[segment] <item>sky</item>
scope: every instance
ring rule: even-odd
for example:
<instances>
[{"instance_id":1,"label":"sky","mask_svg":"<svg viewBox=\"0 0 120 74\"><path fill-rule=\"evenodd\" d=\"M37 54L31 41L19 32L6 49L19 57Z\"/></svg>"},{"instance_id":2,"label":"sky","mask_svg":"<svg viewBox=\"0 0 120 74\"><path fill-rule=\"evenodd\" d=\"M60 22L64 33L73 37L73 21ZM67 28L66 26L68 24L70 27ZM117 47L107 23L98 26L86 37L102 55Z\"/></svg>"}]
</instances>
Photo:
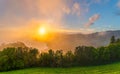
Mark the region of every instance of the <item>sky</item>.
<instances>
[{"instance_id":1,"label":"sky","mask_svg":"<svg viewBox=\"0 0 120 74\"><path fill-rule=\"evenodd\" d=\"M42 25L46 24L50 26L51 27L62 30L68 32L78 32L87 34L88 33L98 32L102 31L115 30L120 30L120 0L0 0L0 41L7 39L5 40L7 40L23 37L23 38L30 35L28 34L34 34L35 29L40 25L42 24Z\"/></svg>"}]
</instances>

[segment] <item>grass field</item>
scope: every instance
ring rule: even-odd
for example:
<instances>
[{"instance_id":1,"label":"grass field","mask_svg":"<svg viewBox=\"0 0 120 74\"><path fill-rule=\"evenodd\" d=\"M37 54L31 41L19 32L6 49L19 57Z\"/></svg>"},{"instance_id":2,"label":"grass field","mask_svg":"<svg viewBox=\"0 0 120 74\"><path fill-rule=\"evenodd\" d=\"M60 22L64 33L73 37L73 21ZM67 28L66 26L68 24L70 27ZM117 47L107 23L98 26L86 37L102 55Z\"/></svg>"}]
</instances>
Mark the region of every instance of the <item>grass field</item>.
<instances>
[{"instance_id":1,"label":"grass field","mask_svg":"<svg viewBox=\"0 0 120 74\"><path fill-rule=\"evenodd\" d=\"M120 63L114 63L116 64L104 65L99 66L87 67L80 67L66 68L32 68L28 69L18 70L6 72L0 72L0 74L120 74Z\"/></svg>"}]
</instances>

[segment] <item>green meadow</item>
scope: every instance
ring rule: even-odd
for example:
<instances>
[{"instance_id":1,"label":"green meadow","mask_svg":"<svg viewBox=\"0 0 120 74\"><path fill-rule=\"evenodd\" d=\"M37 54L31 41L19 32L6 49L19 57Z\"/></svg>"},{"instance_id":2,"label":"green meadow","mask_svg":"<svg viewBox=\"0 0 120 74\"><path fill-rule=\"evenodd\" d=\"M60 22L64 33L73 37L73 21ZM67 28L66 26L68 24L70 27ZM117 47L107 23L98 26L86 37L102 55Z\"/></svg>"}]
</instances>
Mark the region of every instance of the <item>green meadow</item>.
<instances>
[{"instance_id":1,"label":"green meadow","mask_svg":"<svg viewBox=\"0 0 120 74\"><path fill-rule=\"evenodd\" d=\"M120 74L120 63L116 63L107 65L95 66L83 67L79 67L65 68L31 68L27 69L17 70L5 72L0 72L0 74Z\"/></svg>"}]
</instances>

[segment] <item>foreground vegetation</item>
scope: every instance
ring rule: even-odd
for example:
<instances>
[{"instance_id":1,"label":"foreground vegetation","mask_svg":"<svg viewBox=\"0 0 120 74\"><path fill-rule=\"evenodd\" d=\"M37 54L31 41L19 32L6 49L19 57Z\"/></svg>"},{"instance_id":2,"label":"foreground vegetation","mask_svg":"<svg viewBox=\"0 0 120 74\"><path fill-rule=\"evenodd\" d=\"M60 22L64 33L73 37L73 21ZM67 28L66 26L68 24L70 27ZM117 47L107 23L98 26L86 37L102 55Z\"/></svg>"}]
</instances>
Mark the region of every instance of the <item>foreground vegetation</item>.
<instances>
[{"instance_id":1,"label":"foreground vegetation","mask_svg":"<svg viewBox=\"0 0 120 74\"><path fill-rule=\"evenodd\" d=\"M94 66L90 67L92 66L88 67L79 67L65 68L34 68L19 70L4 72L0 72L0 74L120 74L120 63L116 63L114 64L104 65L98 66Z\"/></svg>"},{"instance_id":2,"label":"foreground vegetation","mask_svg":"<svg viewBox=\"0 0 120 74\"><path fill-rule=\"evenodd\" d=\"M80 46L76 47L74 52L70 51L69 51L66 53L64 55L62 50L52 51L54 50L49 50L48 52L38 53L38 50L34 48L27 48L29 47L23 48L22 47L16 48L6 48L2 51L0 51L0 71L4 71L20 69L26 68L37 67L60 67L66 67L81 66L85 66L96 65L112 63L118 61L120 61L120 39L115 39L114 35L111 39L111 42L109 46L97 48L85 46Z\"/></svg>"}]
</instances>

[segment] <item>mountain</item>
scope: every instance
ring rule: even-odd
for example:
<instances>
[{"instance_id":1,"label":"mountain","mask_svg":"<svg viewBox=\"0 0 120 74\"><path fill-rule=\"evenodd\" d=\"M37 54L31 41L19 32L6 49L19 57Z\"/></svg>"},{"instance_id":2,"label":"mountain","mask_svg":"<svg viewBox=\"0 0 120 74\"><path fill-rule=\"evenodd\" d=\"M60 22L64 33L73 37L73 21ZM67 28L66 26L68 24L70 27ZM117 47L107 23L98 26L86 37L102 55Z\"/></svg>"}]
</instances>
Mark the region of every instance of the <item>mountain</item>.
<instances>
[{"instance_id":1,"label":"mountain","mask_svg":"<svg viewBox=\"0 0 120 74\"><path fill-rule=\"evenodd\" d=\"M15 48L19 47L26 48L27 47L24 43L20 42L16 42L14 43L2 44L0 46L0 50L3 50L4 48L11 47L15 47Z\"/></svg>"},{"instance_id":2,"label":"mountain","mask_svg":"<svg viewBox=\"0 0 120 74\"><path fill-rule=\"evenodd\" d=\"M61 49L66 51L69 50L74 50L75 48L75 47L84 45L87 46L92 46L96 47L105 46L109 44L110 40L113 35L117 38L120 38L120 30L115 30L117 31L110 31L98 32L90 34L79 34L81 33L73 34L57 34L54 38L50 39L52 40L47 42L47 46L52 49Z\"/></svg>"},{"instance_id":3,"label":"mountain","mask_svg":"<svg viewBox=\"0 0 120 74\"><path fill-rule=\"evenodd\" d=\"M65 51L72 50L72 52L75 48L75 47L84 45L85 46L92 46L96 47L105 46L109 44L110 40L113 35L117 38L120 38L120 30L116 30L118 31L110 31L98 32L90 34L86 34L76 33L77 34L73 33L74 34L70 33L56 33L53 37L51 34L50 39L50 40L45 41L47 42L41 42L29 39L31 40L27 41L29 40L23 42L19 42L4 44L0 45L0 50L4 49L2 48L11 47L23 47L23 48L28 46L30 47L34 47L39 49L39 51L46 51L50 49L56 50L60 50L60 49ZM26 43L27 45L27 46L25 45Z\"/></svg>"}]
</instances>

